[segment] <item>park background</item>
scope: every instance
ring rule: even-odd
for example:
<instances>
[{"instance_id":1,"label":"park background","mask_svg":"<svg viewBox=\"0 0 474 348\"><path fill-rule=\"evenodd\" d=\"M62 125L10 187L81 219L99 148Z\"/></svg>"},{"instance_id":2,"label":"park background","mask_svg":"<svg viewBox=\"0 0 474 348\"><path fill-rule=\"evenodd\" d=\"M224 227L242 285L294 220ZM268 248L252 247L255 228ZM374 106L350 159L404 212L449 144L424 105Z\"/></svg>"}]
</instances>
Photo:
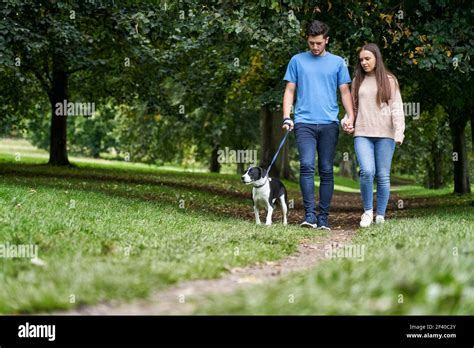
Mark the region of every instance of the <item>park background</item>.
<instances>
[{"instance_id":1,"label":"park background","mask_svg":"<svg viewBox=\"0 0 474 348\"><path fill-rule=\"evenodd\" d=\"M0 6L0 181L0 233L2 242L14 245L34 244L39 247L40 260L3 258L1 267L0 312L8 313L71 310L110 301L127 302L153 298L154 293L171 289L186 281L220 278L257 264L274 264L300 251L301 245L332 244L331 234L303 231L297 227L303 215L298 183L298 159L293 134L289 138L270 174L284 180L294 204L289 219L292 226L282 228L276 215L271 229L254 225L249 190L238 181L247 164L219 156L224 151L256 151L258 164L267 167L281 139L281 105L284 86L283 76L290 57L306 49L305 30L308 23L317 18L330 26L328 51L345 58L352 77L359 47L371 41L380 46L387 66L398 78L407 113L404 144L396 149L392 170L392 197L388 209L389 223L362 231L356 229L361 210L357 168L352 137L341 133L335 162L336 188L331 223L347 243L366 247L364 261L348 257L325 260L281 279L260 279L253 274L239 277L253 289L235 289L230 296L202 294L206 299L189 296L185 302L177 289L170 312L179 313L193 299L192 313L396 314L427 313L472 314L474 309L473 238L474 223L472 190L474 151L472 69L474 10L470 1L251 1L3 1ZM57 116L56 105L65 101L94 106L94 115Z\"/></svg>"}]
</instances>

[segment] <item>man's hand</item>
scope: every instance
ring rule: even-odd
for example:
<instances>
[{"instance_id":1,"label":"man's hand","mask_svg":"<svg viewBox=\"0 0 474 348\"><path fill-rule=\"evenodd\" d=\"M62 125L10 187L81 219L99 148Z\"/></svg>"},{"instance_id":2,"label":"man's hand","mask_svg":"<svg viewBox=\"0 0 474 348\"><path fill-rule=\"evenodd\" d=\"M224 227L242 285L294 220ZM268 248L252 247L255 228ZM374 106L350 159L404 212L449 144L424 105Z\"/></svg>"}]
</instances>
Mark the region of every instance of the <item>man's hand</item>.
<instances>
[{"instance_id":1,"label":"man's hand","mask_svg":"<svg viewBox=\"0 0 474 348\"><path fill-rule=\"evenodd\" d=\"M354 120L348 117L344 117L344 118L342 121L342 127L344 131L348 134L350 134L354 133Z\"/></svg>"},{"instance_id":2,"label":"man's hand","mask_svg":"<svg viewBox=\"0 0 474 348\"><path fill-rule=\"evenodd\" d=\"M285 118L282 125L282 128L289 131L292 131L294 127L294 125L293 121L289 118Z\"/></svg>"},{"instance_id":3,"label":"man's hand","mask_svg":"<svg viewBox=\"0 0 474 348\"><path fill-rule=\"evenodd\" d=\"M291 111L294 100L294 96L296 91L296 84L291 82L287 82L284 94L283 101L283 121L282 128L288 131L290 131L293 129L294 125L293 121L290 118Z\"/></svg>"},{"instance_id":4,"label":"man's hand","mask_svg":"<svg viewBox=\"0 0 474 348\"><path fill-rule=\"evenodd\" d=\"M346 111L346 115L342 121L342 127L345 132L349 134L354 133L354 124L355 120L353 104L352 98L349 86L349 84L343 84L339 86L341 96L341 100Z\"/></svg>"}]
</instances>

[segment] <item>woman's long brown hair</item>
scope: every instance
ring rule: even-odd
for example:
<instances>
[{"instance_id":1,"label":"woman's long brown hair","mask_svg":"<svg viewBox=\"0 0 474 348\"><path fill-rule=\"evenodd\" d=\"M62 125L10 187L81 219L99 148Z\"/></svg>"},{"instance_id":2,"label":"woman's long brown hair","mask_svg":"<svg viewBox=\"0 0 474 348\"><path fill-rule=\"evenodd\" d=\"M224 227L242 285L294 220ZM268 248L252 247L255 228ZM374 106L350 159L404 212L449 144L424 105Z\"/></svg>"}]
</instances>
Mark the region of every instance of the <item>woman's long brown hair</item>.
<instances>
[{"instance_id":1,"label":"woman's long brown hair","mask_svg":"<svg viewBox=\"0 0 474 348\"><path fill-rule=\"evenodd\" d=\"M391 87L387 75L391 76L394 80L397 89L398 83L394 74L392 73L385 67L380 50L377 45L373 43L370 43L363 46L357 53L357 63L355 69L355 75L352 88L354 106L355 110L358 110L358 100L359 88L367 74L363 69L360 63L360 52L365 50L371 52L376 57L376 64L374 70L377 87L377 101L378 105L389 102L391 95Z\"/></svg>"}]
</instances>

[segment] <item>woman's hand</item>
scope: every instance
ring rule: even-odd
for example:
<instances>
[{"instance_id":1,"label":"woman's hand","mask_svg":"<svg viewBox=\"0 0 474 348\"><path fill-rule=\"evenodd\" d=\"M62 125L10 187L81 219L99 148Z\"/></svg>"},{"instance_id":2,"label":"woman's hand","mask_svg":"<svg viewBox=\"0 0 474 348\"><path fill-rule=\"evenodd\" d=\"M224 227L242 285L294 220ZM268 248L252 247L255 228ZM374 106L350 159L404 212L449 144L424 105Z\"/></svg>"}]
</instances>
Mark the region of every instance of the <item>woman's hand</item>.
<instances>
[{"instance_id":1,"label":"woman's hand","mask_svg":"<svg viewBox=\"0 0 474 348\"><path fill-rule=\"evenodd\" d=\"M342 127L344 131L348 134L350 134L354 133L354 120L348 117L345 117L342 121Z\"/></svg>"}]
</instances>

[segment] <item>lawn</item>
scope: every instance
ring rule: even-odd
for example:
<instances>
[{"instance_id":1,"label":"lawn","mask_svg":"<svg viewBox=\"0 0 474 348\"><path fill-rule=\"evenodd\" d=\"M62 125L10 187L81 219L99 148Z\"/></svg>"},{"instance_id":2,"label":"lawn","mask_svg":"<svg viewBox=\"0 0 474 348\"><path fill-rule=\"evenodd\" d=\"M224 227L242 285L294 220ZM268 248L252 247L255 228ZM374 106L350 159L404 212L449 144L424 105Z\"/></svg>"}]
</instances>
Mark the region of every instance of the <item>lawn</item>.
<instances>
[{"instance_id":1,"label":"lawn","mask_svg":"<svg viewBox=\"0 0 474 348\"><path fill-rule=\"evenodd\" d=\"M169 166L165 168L142 164L72 157L74 168L53 168L44 164L47 159L45 153L22 141L2 140L0 146L0 245L37 245L39 261L26 258L1 258L0 313L32 313L64 309L111 300L126 301L146 297L152 293L184 280L219 277L231 268L282 258L295 252L299 241L307 237L326 234L315 230L300 229L296 224L283 227L278 220L271 229L254 225L249 188L241 184L237 174L216 174L186 171L181 168ZM474 287L473 272L473 245L474 218L471 195L460 197L449 194L449 189L435 192L415 186L405 186L392 189L410 205L410 199L421 197L434 206L399 210L396 218L383 225L360 231L353 241L353 245L364 246L364 261L340 258L326 260L313 269L265 286L260 286L225 297L214 297L199 305L197 313L339 314L400 313L435 313L472 314ZM358 182L335 176L336 192L358 192ZM298 182L285 182L291 198L300 199Z\"/></svg>"},{"instance_id":2,"label":"lawn","mask_svg":"<svg viewBox=\"0 0 474 348\"><path fill-rule=\"evenodd\" d=\"M151 290L157 290L181 280L217 277L229 268L245 265L259 261L278 259L295 251L299 240L315 233L295 226L284 227L278 222L270 229L264 226L256 226L253 221L229 217L226 212L238 208L251 210L249 199L221 195L202 189L166 185L148 180L146 175L127 173L132 183L127 182L127 176L114 176L114 171L101 170L101 176L96 176L98 171L85 168L61 169L59 176L51 176L55 168L15 164L16 172L0 177L0 232L2 243L20 245L37 244L40 259L45 262L46 266L37 266L25 258L3 258L0 274L2 285L0 289L0 313L33 312L63 308L110 299L129 299L147 296ZM175 176L176 182L185 181L185 176ZM194 178L189 176L188 183L192 183ZM11 169L7 164L3 169Z\"/></svg>"}]
</instances>

